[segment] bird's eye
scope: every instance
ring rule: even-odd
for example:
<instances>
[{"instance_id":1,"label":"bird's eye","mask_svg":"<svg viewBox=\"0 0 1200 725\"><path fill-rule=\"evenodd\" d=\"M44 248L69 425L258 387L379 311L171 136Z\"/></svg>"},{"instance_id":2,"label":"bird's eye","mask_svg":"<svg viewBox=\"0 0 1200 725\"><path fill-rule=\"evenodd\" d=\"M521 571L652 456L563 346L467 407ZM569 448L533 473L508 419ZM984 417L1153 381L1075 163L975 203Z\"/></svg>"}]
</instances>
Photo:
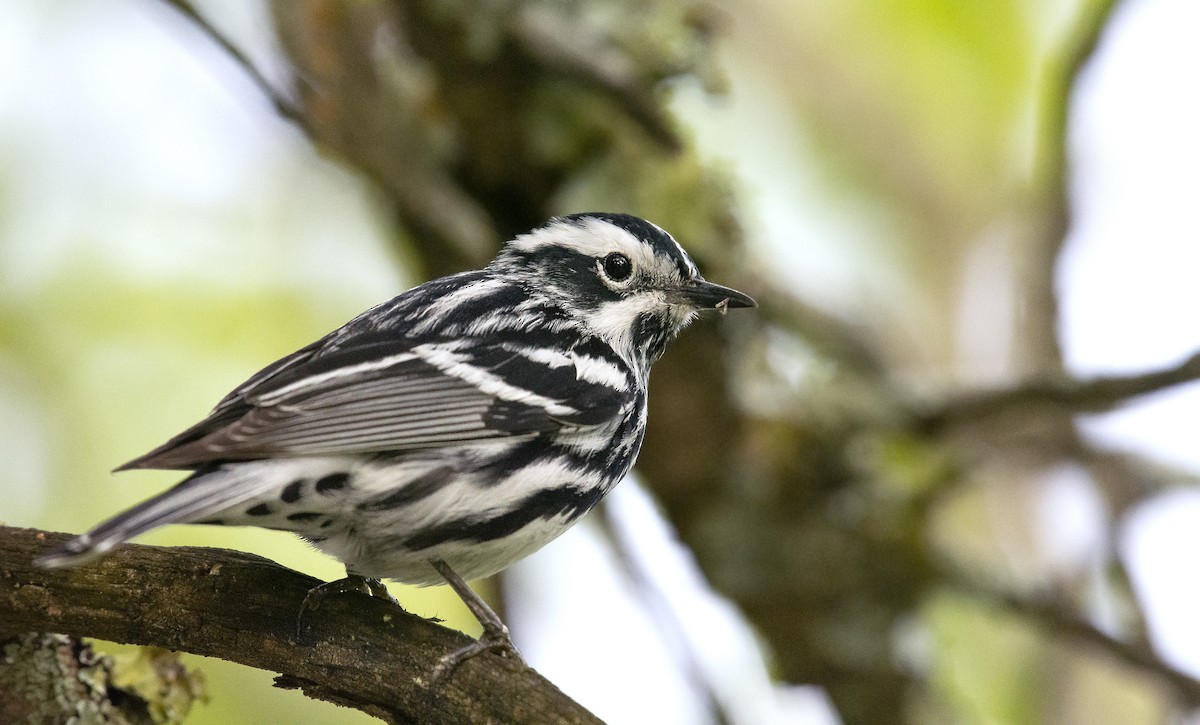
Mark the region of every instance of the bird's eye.
<instances>
[{"instance_id":1,"label":"bird's eye","mask_svg":"<svg viewBox=\"0 0 1200 725\"><path fill-rule=\"evenodd\" d=\"M620 282L628 279L632 272L632 264L629 258L625 255L620 253L614 252L603 258L602 262L604 273L612 280L616 282Z\"/></svg>"}]
</instances>

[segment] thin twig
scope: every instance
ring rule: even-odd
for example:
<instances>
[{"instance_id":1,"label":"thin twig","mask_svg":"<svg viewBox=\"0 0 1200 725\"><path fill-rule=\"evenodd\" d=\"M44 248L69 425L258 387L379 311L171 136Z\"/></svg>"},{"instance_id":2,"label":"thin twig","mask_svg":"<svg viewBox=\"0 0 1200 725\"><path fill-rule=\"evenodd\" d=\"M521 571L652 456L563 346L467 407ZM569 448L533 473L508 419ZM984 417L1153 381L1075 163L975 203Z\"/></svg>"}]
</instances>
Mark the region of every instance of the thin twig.
<instances>
[{"instance_id":1,"label":"thin twig","mask_svg":"<svg viewBox=\"0 0 1200 725\"><path fill-rule=\"evenodd\" d=\"M650 617L656 621L666 640L674 644L676 658L681 670L701 694L705 701L706 709L717 725L724 725L735 721L701 664L691 637L674 611L668 597L656 584L653 577L640 562L633 543L613 516L613 507L607 502L603 502L598 510L600 514L597 519L621 570L629 579L633 589L640 597Z\"/></svg>"},{"instance_id":2,"label":"thin twig","mask_svg":"<svg viewBox=\"0 0 1200 725\"><path fill-rule=\"evenodd\" d=\"M1095 2L1081 4L1077 17L1059 46L1057 55L1049 58L1043 71L1046 79L1042 98L1035 106L1039 111L1037 132L1034 136L1037 176L1044 186L1037 203L1040 208L1040 232L1021 271L1028 281L1023 290L1023 307L1029 311L1030 325L1026 326L1023 335L1023 345L1036 369L1060 371L1063 365L1059 331L1061 327L1057 282L1055 274L1074 212L1070 202L1068 131L1072 94L1077 87L1081 71L1091 60L1107 28L1118 0L1099 0Z\"/></svg>"},{"instance_id":3,"label":"thin twig","mask_svg":"<svg viewBox=\"0 0 1200 725\"><path fill-rule=\"evenodd\" d=\"M190 20L199 30L226 53L239 65L253 83L272 104L281 116L295 123L311 137L313 135L307 118L301 110L273 86L248 56L218 29L213 25L187 0L162 0L168 5Z\"/></svg>"},{"instance_id":4,"label":"thin twig","mask_svg":"<svg viewBox=\"0 0 1200 725\"><path fill-rule=\"evenodd\" d=\"M940 408L916 416L914 429L929 434L939 433L950 427L998 417L1012 412L1035 407L1052 406L1074 413L1093 413L1107 411L1134 398L1200 379L1200 352L1176 365L1160 370L1129 376L1106 376L1083 380L1071 379L1056 381L1031 381L1015 387L969 394L947 402Z\"/></svg>"}]
</instances>

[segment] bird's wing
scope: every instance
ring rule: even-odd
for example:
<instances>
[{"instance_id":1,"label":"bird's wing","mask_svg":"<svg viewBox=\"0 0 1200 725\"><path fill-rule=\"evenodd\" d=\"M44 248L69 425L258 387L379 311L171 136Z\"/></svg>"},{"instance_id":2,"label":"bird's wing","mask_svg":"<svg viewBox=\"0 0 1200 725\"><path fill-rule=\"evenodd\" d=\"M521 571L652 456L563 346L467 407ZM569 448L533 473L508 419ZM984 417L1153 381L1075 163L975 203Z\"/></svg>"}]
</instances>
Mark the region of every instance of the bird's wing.
<instances>
[{"instance_id":1,"label":"bird's wing","mask_svg":"<svg viewBox=\"0 0 1200 725\"><path fill-rule=\"evenodd\" d=\"M279 456L334 455L417 450L598 425L614 418L634 404L633 381L614 357L558 352L552 348L464 339L414 345L401 341L378 338L329 350L306 349L261 372L221 402L207 419L123 468L193 468L214 462Z\"/></svg>"}]
</instances>

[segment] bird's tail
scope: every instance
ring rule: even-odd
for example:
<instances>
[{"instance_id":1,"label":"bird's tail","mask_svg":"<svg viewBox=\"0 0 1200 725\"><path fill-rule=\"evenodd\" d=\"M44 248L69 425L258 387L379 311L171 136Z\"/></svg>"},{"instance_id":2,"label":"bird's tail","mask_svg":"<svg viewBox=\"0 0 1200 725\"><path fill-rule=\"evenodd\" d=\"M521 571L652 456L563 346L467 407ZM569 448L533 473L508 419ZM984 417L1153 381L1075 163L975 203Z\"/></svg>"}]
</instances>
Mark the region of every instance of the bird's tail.
<instances>
[{"instance_id":1,"label":"bird's tail","mask_svg":"<svg viewBox=\"0 0 1200 725\"><path fill-rule=\"evenodd\" d=\"M109 551L117 545L151 529L167 524L201 521L219 512L260 495L262 486L256 484L255 477L244 465L227 467L215 466L200 470L174 487L121 513L67 542L57 549L35 561L36 565L46 568L72 567L85 563Z\"/></svg>"}]
</instances>

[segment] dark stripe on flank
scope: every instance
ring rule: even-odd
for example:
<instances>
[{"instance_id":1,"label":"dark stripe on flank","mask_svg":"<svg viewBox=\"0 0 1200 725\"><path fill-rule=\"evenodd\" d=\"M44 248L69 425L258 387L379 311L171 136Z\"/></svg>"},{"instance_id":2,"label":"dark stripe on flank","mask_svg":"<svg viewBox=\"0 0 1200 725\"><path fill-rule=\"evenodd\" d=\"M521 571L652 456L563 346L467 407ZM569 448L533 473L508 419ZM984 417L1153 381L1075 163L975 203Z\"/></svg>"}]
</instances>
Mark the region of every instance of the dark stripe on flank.
<instances>
[{"instance_id":1,"label":"dark stripe on flank","mask_svg":"<svg viewBox=\"0 0 1200 725\"><path fill-rule=\"evenodd\" d=\"M580 474L594 472L603 465L598 465L601 452L578 452L568 447L554 443L546 436L540 435L534 438L512 446L479 468L487 477L481 482L484 487L498 485L522 469L542 461L555 461Z\"/></svg>"},{"instance_id":2,"label":"dark stripe on flank","mask_svg":"<svg viewBox=\"0 0 1200 725\"><path fill-rule=\"evenodd\" d=\"M602 487L593 487L583 490L570 487L541 490L522 500L510 511L490 518L464 517L407 538L402 543L411 550L420 550L451 541L462 541L479 543L501 539L511 535L538 519L548 519L561 515L566 516L568 522L574 521L592 508L606 492Z\"/></svg>"},{"instance_id":3,"label":"dark stripe on flank","mask_svg":"<svg viewBox=\"0 0 1200 725\"><path fill-rule=\"evenodd\" d=\"M315 487L316 492L320 494L324 494L344 488L349 482L351 477L350 474L342 472L328 475L321 478L316 482Z\"/></svg>"},{"instance_id":4,"label":"dark stripe on flank","mask_svg":"<svg viewBox=\"0 0 1200 725\"><path fill-rule=\"evenodd\" d=\"M280 497L281 501L285 503L293 503L300 499L301 495L301 490L307 479L297 479L285 486Z\"/></svg>"},{"instance_id":5,"label":"dark stripe on flank","mask_svg":"<svg viewBox=\"0 0 1200 725\"><path fill-rule=\"evenodd\" d=\"M454 469L448 466L443 466L432 470L402 485L395 491L384 497L365 502L357 507L359 511L370 512L378 512L403 507L428 497L438 490L455 475Z\"/></svg>"}]
</instances>

